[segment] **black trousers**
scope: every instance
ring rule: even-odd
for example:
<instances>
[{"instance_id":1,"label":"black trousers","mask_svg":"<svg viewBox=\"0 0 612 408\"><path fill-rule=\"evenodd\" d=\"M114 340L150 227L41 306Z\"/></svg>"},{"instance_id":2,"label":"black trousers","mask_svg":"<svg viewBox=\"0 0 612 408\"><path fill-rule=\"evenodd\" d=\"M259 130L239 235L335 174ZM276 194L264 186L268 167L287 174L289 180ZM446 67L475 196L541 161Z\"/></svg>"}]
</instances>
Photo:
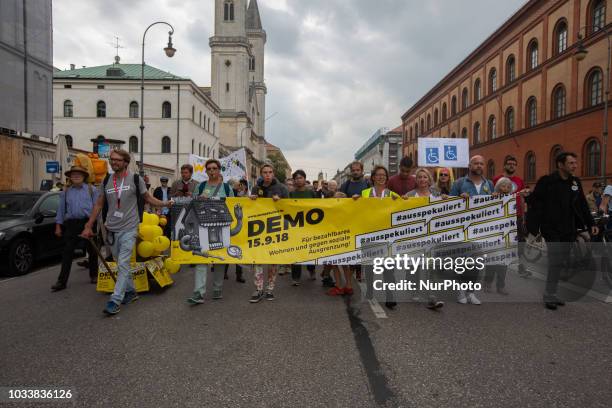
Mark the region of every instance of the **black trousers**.
<instances>
[{"instance_id":1,"label":"black trousers","mask_svg":"<svg viewBox=\"0 0 612 408\"><path fill-rule=\"evenodd\" d=\"M61 271L57 281L66 284L69 277L74 256L74 251L77 247L86 246L88 254L89 270L90 279L91 278L97 277L98 270L97 253L91 246L90 242L80 237L87 219L72 219L68 220L65 220L63 226L64 248L62 258Z\"/></svg>"},{"instance_id":2,"label":"black trousers","mask_svg":"<svg viewBox=\"0 0 612 408\"><path fill-rule=\"evenodd\" d=\"M292 278L295 281L299 281L301 278L302 269L302 265L294 265L296 264L292 265L291 264ZM307 265L306 267L309 272L312 273L315 271L315 265Z\"/></svg>"}]
</instances>

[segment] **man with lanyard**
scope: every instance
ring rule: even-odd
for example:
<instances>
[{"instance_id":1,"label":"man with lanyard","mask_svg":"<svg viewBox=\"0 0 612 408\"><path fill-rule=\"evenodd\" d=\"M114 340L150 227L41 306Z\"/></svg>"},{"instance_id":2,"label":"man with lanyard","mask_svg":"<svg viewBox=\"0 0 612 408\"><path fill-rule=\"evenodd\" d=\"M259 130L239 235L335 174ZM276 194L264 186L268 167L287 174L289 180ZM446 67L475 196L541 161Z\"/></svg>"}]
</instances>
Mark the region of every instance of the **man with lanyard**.
<instances>
[{"instance_id":1,"label":"man with lanyard","mask_svg":"<svg viewBox=\"0 0 612 408\"><path fill-rule=\"evenodd\" d=\"M400 172L390 178L387 185L390 190L397 194L401 196L405 196L409 192L416 188L416 180L415 176L411 174L413 164L412 160L408 157L403 157L400 162Z\"/></svg>"},{"instance_id":2,"label":"man with lanyard","mask_svg":"<svg viewBox=\"0 0 612 408\"><path fill-rule=\"evenodd\" d=\"M483 176L485 161L482 156L476 155L470 159L468 171L468 175L460 178L455 181L451 187L450 196L461 197L468 199L469 197L483 195L492 195L494 191L494 187L491 181L487 179ZM466 291L460 290L457 299L458 303L463 304L470 303L474 305L481 305L481 301L476 297L473 291ZM470 282L475 282L478 278L478 271L475 272L471 271L457 277L457 281Z\"/></svg>"},{"instance_id":3,"label":"man with lanyard","mask_svg":"<svg viewBox=\"0 0 612 408\"><path fill-rule=\"evenodd\" d=\"M530 234L537 235L541 233L547 243L548 257L548 269L545 292L543 298L546 309L556 310L558 306L564 306L565 302L557 297L557 291L561 268L569 259L571 242L576 240L577 230L587 227L593 236L598 235L598 229L589 210L580 180L574 174L577 168L577 157L574 153L562 152L556 158L557 171L549 175L544 176L539 179L533 192L528 199L529 208L527 220L527 227Z\"/></svg>"},{"instance_id":4,"label":"man with lanyard","mask_svg":"<svg viewBox=\"0 0 612 408\"><path fill-rule=\"evenodd\" d=\"M85 182L89 175L87 169L77 166L73 166L65 174L70 180L70 186L60 194L60 203L57 213L55 235L64 238L64 247L61 270L56 282L52 287L52 291L60 291L66 288L71 269L75 248L84 239L79 236L88 220L99 194L98 190ZM87 241L87 248L89 257L88 265L91 284L97 282L97 253Z\"/></svg>"},{"instance_id":5,"label":"man with lanyard","mask_svg":"<svg viewBox=\"0 0 612 408\"><path fill-rule=\"evenodd\" d=\"M170 197L174 198L177 197L192 197L195 190L198 185L198 182L192 178L193 172L193 166L189 164L184 164L181 168L181 179L174 182L171 187L170 192Z\"/></svg>"},{"instance_id":6,"label":"man with lanyard","mask_svg":"<svg viewBox=\"0 0 612 408\"><path fill-rule=\"evenodd\" d=\"M509 154L504 161L504 171L502 175L496 176L493 180L493 185L495 186L498 180L505 177L512 181L512 193L516 195L517 230L517 240L522 243L525 241L526 235L524 212L524 203L523 196L526 196L530 194L530 190L526 188L522 179L516 175L517 159ZM525 267L525 265L519 262L518 269L518 274L522 277L527 278L532 274ZM519 251L522 251L523 244L519 244Z\"/></svg>"},{"instance_id":7,"label":"man with lanyard","mask_svg":"<svg viewBox=\"0 0 612 408\"><path fill-rule=\"evenodd\" d=\"M110 156L111 168L115 174L107 176L100 186L100 193L95 205L81 235L85 238L90 238L94 235L92 228L100 212L105 210L105 226L108 231L107 238L108 243L111 247L112 255L117 262L118 270L114 291L106 305L104 312L108 315L116 315L120 310L120 305L130 303L138 298L133 282L130 262L138 231L138 227L145 201L154 207L171 207L174 201L161 201L156 199L147 191L145 183L141 177L130 172L128 168L131 158L129 152L122 150L114 150Z\"/></svg>"},{"instance_id":8,"label":"man with lanyard","mask_svg":"<svg viewBox=\"0 0 612 408\"><path fill-rule=\"evenodd\" d=\"M235 196L230 185L223 182L221 174L221 163L215 159L208 159L205 164L205 169L209 180L200 183L194 194L193 198L199 200L218 199ZM204 264L196 264L194 277L195 283L193 295L187 299L188 304L196 305L204 303L204 297L206 290L206 286L208 271L208 265ZM212 300L223 299L222 293L224 277L224 271L222 265L217 265L217 269L212 265L213 279L213 293Z\"/></svg>"},{"instance_id":9,"label":"man with lanyard","mask_svg":"<svg viewBox=\"0 0 612 408\"><path fill-rule=\"evenodd\" d=\"M260 178L257 183L252 189L250 199L255 200L258 198L271 198L275 201L288 198L288 191L285 185L281 183L275 178L273 167L269 164L264 164L260 169ZM251 295L250 303L256 303L265 297L266 300L271 301L275 299L273 292L275 285L278 265L269 265L267 290L264 295L263 289L264 287L264 265L254 265L254 280L256 291Z\"/></svg>"}]
</instances>

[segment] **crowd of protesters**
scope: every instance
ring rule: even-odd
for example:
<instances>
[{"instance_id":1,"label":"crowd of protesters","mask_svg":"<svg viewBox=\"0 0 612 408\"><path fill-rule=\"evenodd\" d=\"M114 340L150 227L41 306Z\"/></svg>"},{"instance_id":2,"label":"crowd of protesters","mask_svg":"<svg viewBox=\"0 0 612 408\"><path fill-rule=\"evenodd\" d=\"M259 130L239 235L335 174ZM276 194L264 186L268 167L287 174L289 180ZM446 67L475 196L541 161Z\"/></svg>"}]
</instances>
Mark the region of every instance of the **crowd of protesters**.
<instances>
[{"instance_id":1,"label":"crowd of protesters","mask_svg":"<svg viewBox=\"0 0 612 408\"><path fill-rule=\"evenodd\" d=\"M147 180L128 170L131 155L121 149L111 152L110 161L113 172L96 189L86 183L87 170L75 166L66 173L68 185L62 189L56 223L56 235L66 242L60 275L51 290L58 291L66 288L76 245L83 239L88 246L90 279L95 284L97 269L96 249L92 247L97 223L103 224L105 242L110 248L118 267L115 289L104 309L105 314L113 315L119 312L121 306L138 299L130 271L130 260L137 237L138 224L145 206L161 215L170 216L174 199L187 197L204 200L230 197L269 198L275 201L286 199L336 199L341 198L358 200L389 199L393 200L426 197L431 201L457 197L515 194L517 209L517 239L521 241L541 235L548 242L561 244L552 246L549 252L548 272L543 300L546 307L553 310L565 304L557 295L559 272L569 255L568 244L575 240L577 230L586 228L594 235L599 234L591 212L601 210L607 213L611 206L612 185L603 190L603 185L596 182L588 195L583 192L581 182L574 174L577 167L575 154L566 152L556 158L557 171L540 178L532 192L516 173L518 161L510 155L505 158L503 173L490 180L484 175L485 159L481 156L471 157L466 175L456 179L452 168L438 168L433 173L427 168L414 168L412 160L406 157L401 160L399 173L391 177L385 166L374 166L369 179L364 173L363 164L357 161L350 164L350 178L339 186L335 181L316 180L311 183L303 170L297 170L284 184L278 180L271 165L267 163L260 168L260 177L250 190L246 180L223 180L220 161L212 159L204 163L208 180L200 184L193 179L193 166L186 164L180 168L180 178L170 185L166 177L160 179L161 185L151 193ZM371 283L372 273L360 265L344 266L324 265L319 276L329 296L353 296L355 280ZM194 292L186 301L193 305L204 303L208 273L212 273L212 299L223 299L223 281L227 279L228 265L209 266L201 264L194 266ZM273 299L277 276L282 275L286 265L253 265L253 279L255 290L249 299L251 303ZM507 265L489 265L481 277L476 273L466 273L455 277L459 281L470 283L483 279L485 293L495 290L500 295L509 295L506 284ZM479 305L481 301L474 291L458 291L457 303ZM302 278L302 265L291 265L292 286L299 286ZM428 308L436 310L445 305L432 294L427 294L426 303ZM243 267L236 264L236 281L244 284ZM385 306L391 310L397 306L392 294L387 294ZM518 275L528 279L530 272L519 262ZM306 266L309 279L316 280L315 265ZM163 233L170 236L170 222Z\"/></svg>"}]
</instances>

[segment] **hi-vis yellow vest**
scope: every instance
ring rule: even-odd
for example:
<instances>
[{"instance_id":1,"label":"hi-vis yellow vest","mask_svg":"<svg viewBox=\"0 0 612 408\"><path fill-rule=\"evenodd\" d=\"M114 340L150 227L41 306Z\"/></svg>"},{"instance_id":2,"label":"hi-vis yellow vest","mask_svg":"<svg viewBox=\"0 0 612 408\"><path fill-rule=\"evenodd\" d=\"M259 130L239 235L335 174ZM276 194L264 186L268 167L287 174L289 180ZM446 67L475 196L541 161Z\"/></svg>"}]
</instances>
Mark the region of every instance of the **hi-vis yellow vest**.
<instances>
[{"instance_id":1,"label":"hi-vis yellow vest","mask_svg":"<svg viewBox=\"0 0 612 408\"><path fill-rule=\"evenodd\" d=\"M383 197L377 197L373 187L369 188L362 191L362 197L369 197L380 198L391 197L395 197L399 198L400 196L394 192L386 188L384 189L383 193Z\"/></svg>"}]
</instances>

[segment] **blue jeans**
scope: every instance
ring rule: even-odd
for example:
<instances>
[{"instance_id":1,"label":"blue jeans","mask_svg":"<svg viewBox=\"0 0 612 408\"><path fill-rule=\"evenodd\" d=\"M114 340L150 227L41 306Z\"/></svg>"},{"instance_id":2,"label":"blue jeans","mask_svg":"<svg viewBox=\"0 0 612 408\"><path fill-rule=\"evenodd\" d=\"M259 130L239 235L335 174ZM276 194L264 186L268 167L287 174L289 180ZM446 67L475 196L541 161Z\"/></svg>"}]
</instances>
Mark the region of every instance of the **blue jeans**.
<instances>
[{"instance_id":1,"label":"blue jeans","mask_svg":"<svg viewBox=\"0 0 612 408\"><path fill-rule=\"evenodd\" d=\"M117 262L118 268L117 280L115 284L114 291L110 298L110 300L119 305L122 301L126 291L135 291L135 289L131 272L131 266L130 262L132 253L136 240L137 234L137 229L111 233L115 236L111 247L112 255Z\"/></svg>"},{"instance_id":2,"label":"blue jeans","mask_svg":"<svg viewBox=\"0 0 612 408\"><path fill-rule=\"evenodd\" d=\"M204 297L206 290L207 277L209 268L208 264L197 264L195 268L194 277L195 282L194 291L198 293L203 297ZM216 267L211 265L213 276L213 292L221 292L223 288L224 274L224 270L223 265L216 265Z\"/></svg>"}]
</instances>

